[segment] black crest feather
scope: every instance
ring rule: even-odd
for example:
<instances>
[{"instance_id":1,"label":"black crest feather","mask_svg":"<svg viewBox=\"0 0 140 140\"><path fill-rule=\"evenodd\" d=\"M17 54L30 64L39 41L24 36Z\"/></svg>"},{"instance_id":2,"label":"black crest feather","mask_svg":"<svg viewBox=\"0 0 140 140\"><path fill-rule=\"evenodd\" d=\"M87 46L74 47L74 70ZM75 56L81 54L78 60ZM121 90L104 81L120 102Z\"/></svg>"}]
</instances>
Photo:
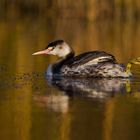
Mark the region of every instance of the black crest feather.
<instances>
[{"instance_id":1,"label":"black crest feather","mask_svg":"<svg viewBox=\"0 0 140 140\"><path fill-rule=\"evenodd\" d=\"M62 45L60 44L64 43L64 40L56 40L51 42L47 45L46 49L49 47L54 47L58 45Z\"/></svg>"}]
</instances>

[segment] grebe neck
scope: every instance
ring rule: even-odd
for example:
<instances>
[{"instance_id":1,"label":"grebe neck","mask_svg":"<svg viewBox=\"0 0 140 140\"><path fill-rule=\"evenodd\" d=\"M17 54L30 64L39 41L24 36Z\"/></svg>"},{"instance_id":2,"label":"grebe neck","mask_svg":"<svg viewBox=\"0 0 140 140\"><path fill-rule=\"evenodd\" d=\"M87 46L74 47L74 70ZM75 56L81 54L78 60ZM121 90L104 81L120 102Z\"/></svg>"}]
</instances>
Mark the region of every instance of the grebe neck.
<instances>
[{"instance_id":1,"label":"grebe neck","mask_svg":"<svg viewBox=\"0 0 140 140\"><path fill-rule=\"evenodd\" d=\"M75 54L73 51L71 52L66 56L62 58L62 59L51 65L51 69L52 73L57 75L58 74L59 76L61 68L61 67L66 64L66 62L73 58Z\"/></svg>"},{"instance_id":2,"label":"grebe neck","mask_svg":"<svg viewBox=\"0 0 140 140\"><path fill-rule=\"evenodd\" d=\"M71 52L60 60L55 63L54 65L57 64L60 66L61 66L69 60L73 58L75 54L73 51Z\"/></svg>"}]
</instances>

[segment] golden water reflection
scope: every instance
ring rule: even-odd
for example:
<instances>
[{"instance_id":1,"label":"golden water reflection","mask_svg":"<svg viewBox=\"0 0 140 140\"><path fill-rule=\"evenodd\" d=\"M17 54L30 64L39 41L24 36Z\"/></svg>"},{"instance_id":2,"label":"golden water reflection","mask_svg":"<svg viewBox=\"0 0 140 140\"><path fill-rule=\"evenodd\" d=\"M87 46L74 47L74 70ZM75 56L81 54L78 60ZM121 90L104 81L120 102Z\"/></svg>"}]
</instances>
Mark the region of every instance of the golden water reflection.
<instances>
[{"instance_id":1,"label":"golden water reflection","mask_svg":"<svg viewBox=\"0 0 140 140\"><path fill-rule=\"evenodd\" d=\"M47 82L44 74L48 64L53 62L58 58L49 56L47 57L42 56L34 57L31 54L36 51L44 48L49 41L60 38L65 40L76 50L77 54L91 50L103 50L115 55L119 62L127 63L129 59L140 56L139 37L140 39L140 27L139 20L121 20L117 18L92 21L86 21L82 19L60 18L51 18L39 19L31 20L30 18L26 18L18 20L4 20L0 22L0 79L1 77L0 86L1 91L0 98L0 139L5 140L11 139L18 140L39 139L43 140L47 139L54 140L62 139L63 140L82 140L89 139L101 140L122 139L124 140L139 139L140 121L139 122L140 112L139 105L140 107L139 72L139 68L133 68L133 73L137 72L137 79L129 80L96 80L89 80L63 79L62 83L56 80L52 83Z\"/></svg>"}]
</instances>

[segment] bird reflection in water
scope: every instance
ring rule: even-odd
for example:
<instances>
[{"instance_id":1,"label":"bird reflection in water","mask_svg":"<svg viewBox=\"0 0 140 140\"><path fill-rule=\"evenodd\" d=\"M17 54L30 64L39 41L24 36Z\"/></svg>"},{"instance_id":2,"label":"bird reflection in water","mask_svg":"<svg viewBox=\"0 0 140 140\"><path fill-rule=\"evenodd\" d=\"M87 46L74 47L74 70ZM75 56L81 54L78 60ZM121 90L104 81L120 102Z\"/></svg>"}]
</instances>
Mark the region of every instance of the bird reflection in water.
<instances>
[{"instance_id":1,"label":"bird reflection in water","mask_svg":"<svg viewBox=\"0 0 140 140\"><path fill-rule=\"evenodd\" d=\"M131 92L130 83L130 79L112 78L111 79L107 78L82 78L64 77L47 77L47 82L48 80L49 85L57 88L62 91L65 91L66 95L70 96L68 97L75 96L80 96L90 98L100 99L104 99L108 97L111 97L118 93L124 93Z\"/></svg>"},{"instance_id":2,"label":"bird reflection in water","mask_svg":"<svg viewBox=\"0 0 140 140\"><path fill-rule=\"evenodd\" d=\"M39 104L42 106L45 106L55 112L60 112L65 113L68 111L69 107L69 99L76 97L81 97L86 99L90 99L94 101L94 100L99 101L104 101L109 98L113 97L117 94L119 93L124 94L129 93L131 92L130 83L131 82L130 79L110 78L84 78L64 77L47 77L46 76L48 85L53 89L57 89L57 91L61 94L55 94L53 91L51 94L47 95L39 95L34 98L37 102Z\"/></svg>"},{"instance_id":3,"label":"bird reflection in water","mask_svg":"<svg viewBox=\"0 0 140 140\"><path fill-rule=\"evenodd\" d=\"M69 97L65 95L36 95L35 94L34 99L36 102L38 106L43 107L47 107L47 109L52 110L50 111L57 112L66 113L68 111L69 101L68 102L69 98Z\"/></svg>"}]
</instances>

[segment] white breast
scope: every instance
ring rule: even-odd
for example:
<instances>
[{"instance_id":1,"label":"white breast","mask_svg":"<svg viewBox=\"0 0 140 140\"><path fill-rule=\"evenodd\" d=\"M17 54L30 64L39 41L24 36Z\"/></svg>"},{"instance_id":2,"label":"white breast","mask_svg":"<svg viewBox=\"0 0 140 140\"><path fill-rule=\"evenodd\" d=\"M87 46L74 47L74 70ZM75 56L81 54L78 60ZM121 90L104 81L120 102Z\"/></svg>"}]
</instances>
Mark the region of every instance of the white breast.
<instances>
[{"instance_id":1,"label":"white breast","mask_svg":"<svg viewBox=\"0 0 140 140\"><path fill-rule=\"evenodd\" d=\"M52 76L53 75L52 66L53 65L49 65L47 71L47 76Z\"/></svg>"}]
</instances>

